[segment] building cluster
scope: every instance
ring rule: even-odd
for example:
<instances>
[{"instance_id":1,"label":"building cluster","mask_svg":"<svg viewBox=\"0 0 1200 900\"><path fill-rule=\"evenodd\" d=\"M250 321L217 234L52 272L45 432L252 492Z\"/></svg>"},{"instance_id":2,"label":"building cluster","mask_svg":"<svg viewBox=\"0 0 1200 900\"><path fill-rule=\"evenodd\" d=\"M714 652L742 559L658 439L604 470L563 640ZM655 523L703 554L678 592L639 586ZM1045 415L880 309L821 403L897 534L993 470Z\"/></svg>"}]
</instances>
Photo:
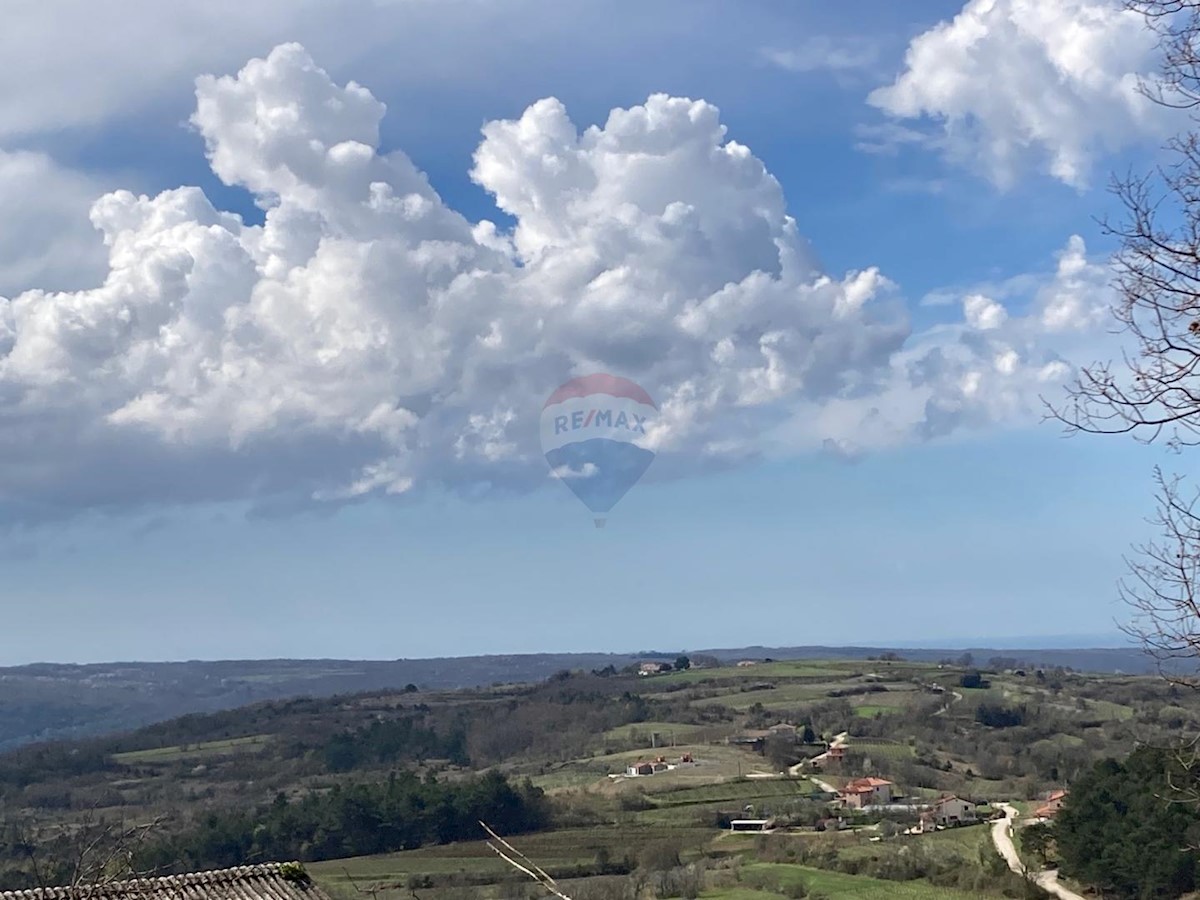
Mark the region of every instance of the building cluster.
<instances>
[{"instance_id":1,"label":"building cluster","mask_svg":"<svg viewBox=\"0 0 1200 900\"><path fill-rule=\"evenodd\" d=\"M649 761L639 760L627 767L625 774L630 777L641 777L648 776L682 767L689 767L696 764L691 753L685 753L673 762L669 762L665 756L659 756Z\"/></svg>"}]
</instances>

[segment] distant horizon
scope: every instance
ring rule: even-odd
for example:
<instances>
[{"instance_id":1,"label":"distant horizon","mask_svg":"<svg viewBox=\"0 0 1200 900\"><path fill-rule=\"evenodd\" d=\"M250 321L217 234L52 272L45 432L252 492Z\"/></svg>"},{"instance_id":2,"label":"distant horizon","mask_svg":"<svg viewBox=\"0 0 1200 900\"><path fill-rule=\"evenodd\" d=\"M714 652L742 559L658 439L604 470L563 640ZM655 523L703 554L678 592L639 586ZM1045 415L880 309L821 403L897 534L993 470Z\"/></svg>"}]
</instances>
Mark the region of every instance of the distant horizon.
<instances>
[{"instance_id":1,"label":"distant horizon","mask_svg":"<svg viewBox=\"0 0 1200 900\"><path fill-rule=\"evenodd\" d=\"M49 666L171 665L196 663L315 662L386 663L408 661L553 656L586 656L639 657L756 651L771 652L791 649L909 651L958 653L984 651L1054 651L1058 650L1135 651L1139 648L1120 632L1073 635L1011 636L994 639L972 638L949 641L924 642L916 641L845 643L830 642L767 645L753 644L666 649L655 648L622 650L596 649L497 651L447 655L384 657L327 656L201 657L166 659L118 659L86 661L44 659L28 662L0 662L0 669Z\"/></svg>"}]
</instances>

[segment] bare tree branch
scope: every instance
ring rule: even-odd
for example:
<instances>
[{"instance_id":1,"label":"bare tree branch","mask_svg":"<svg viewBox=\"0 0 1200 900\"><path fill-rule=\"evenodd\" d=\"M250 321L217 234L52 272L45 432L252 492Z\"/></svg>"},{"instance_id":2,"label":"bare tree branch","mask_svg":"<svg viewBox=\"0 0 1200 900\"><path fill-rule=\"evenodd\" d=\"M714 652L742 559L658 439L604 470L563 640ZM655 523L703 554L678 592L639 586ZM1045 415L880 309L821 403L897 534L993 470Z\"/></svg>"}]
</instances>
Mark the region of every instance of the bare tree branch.
<instances>
[{"instance_id":1,"label":"bare tree branch","mask_svg":"<svg viewBox=\"0 0 1200 900\"><path fill-rule=\"evenodd\" d=\"M572 900L559 887L553 878L522 853L502 838L485 823L480 821L481 825L487 833L496 843L489 841L488 846L509 864L525 874L547 891L563 900Z\"/></svg>"}]
</instances>

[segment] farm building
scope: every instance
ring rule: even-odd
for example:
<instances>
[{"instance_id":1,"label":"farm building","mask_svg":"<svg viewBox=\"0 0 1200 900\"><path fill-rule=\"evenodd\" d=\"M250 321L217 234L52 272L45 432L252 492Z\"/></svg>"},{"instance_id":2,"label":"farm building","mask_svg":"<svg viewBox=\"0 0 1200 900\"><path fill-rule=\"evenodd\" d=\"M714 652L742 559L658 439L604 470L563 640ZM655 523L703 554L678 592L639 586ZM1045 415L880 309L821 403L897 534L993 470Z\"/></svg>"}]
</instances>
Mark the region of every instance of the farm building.
<instances>
[{"instance_id":1,"label":"farm building","mask_svg":"<svg viewBox=\"0 0 1200 900\"><path fill-rule=\"evenodd\" d=\"M776 826L775 819L735 819L730 821L730 831L750 831L765 832L773 830Z\"/></svg>"}]
</instances>

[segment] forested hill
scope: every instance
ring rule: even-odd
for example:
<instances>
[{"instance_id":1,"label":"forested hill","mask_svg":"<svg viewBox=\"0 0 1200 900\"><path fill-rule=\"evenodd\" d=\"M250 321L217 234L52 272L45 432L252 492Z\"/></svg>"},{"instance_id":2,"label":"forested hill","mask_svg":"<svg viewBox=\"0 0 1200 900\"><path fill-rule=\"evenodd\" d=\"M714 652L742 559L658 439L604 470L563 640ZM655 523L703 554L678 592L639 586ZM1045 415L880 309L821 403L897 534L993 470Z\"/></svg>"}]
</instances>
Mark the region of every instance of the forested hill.
<instances>
[{"instance_id":1,"label":"forested hill","mask_svg":"<svg viewBox=\"0 0 1200 900\"><path fill-rule=\"evenodd\" d=\"M264 700L405 688L408 683L431 690L538 681L564 669L622 668L641 658L673 659L679 651L664 650L625 654L536 654L380 661L313 660L208 661L161 663L118 663L89 665L45 664L0 668L0 750L42 740L81 737L124 730L190 713L220 711ZM1071 667L1079 671L1141 673L1151 671L1150 661L1135 649L1076 649L1014 650L977 648L963 649L905 649L892 651L910 660L958 659L967 652L981 664L996 656L1030 665ZM708 654L727 662L739 659L867 659L890 651L868 647L755 647L696 651L692 655Z\"/></svg>"}]
</instances>

